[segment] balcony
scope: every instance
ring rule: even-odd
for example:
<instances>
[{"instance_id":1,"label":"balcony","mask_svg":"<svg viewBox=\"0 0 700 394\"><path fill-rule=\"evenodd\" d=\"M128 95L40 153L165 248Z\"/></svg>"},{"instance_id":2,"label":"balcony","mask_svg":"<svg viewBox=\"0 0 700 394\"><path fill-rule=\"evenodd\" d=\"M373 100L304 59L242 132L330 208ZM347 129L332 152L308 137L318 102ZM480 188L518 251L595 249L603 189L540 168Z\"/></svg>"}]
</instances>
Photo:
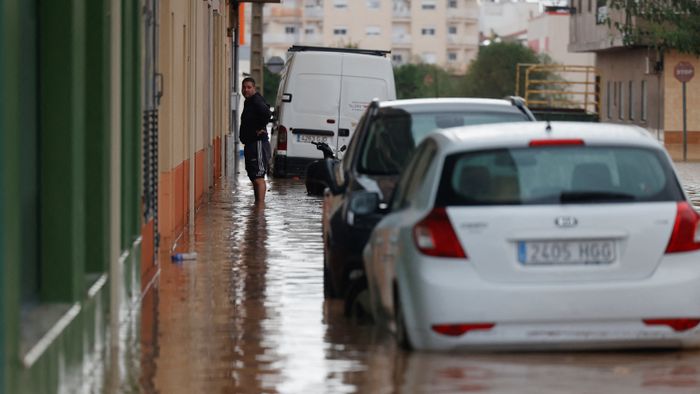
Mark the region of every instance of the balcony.
<instances>
[{"instance_id":1,"label":"balcony","mask_svg":"<svg viewBox=\"0 0 700 394\"><path fill-rule=\"evenodd\" d=\"M291 45L295 43L299 40L299 34L270 34L266 33L263 37L263 41L264 45L270 44L271 45L281 44L286 45Z\"/></svg>"},{"instance_id":2,"label":"balcony","mask_svg":"<svg viewBox=\"0 0 700 394\"><path fill-rule=\"evenodd\" d=\"M404 21L410 21L411 12L410 11L410 3L406 2L393 2L392 16L395 22L397 20Z\"/></svg>"},{"instance_id":3,"label":"balcony","mask_svg":"<svg viewBox=\"0 0 700 394\"><path fill-rule=\"evenodd\" d=\"M278 6L276 7L263 7L263 16L264 18L273 20L277 22L290 22L299 21L302 16L302 8L290 8Z\"/></svg>"},{"instance_id":4,"label":"balcony","mask_svg":"<svg viewBox=\"0 0 700 394\"><path fill-rule=\"evenodd\" d=\"M393 35L392 38L392 47L397 48L410 48L412 43L411 35L407 34L401 34L399 35Z\"/></svg>"},{"instance_id":5,"label":"balcony","mask_svg":"<svg viewBox=\"0 0 700 394\"><path fill-rule=\"evenodd\" d=\"M478 48L478 38L475 36L473 37L461 35L447 35L447 47L452 48L459 48L463 49Z\"/></svg>"},{"instance_id":6,"label":"balcony","mask_svg":"<svg viewBox=\"0 0 700 394\"><path fill-rule=\"evenodd\" d=\"M318 21L323 19L323 8L320 6L306 6L304 9L304 19Z\"/></svg>"},{"instance_id":7,"label":"balcony","mask_svg":"<svg viewBox=\"0 0 700 394\"><path fill-rule=\"evenodd\" d=\"M447 21L458 21L471 24L475 24L478 23L479 17L477 10L462 8L455 9L449 8L447 10Z\"/></svg>"}]
</instances>

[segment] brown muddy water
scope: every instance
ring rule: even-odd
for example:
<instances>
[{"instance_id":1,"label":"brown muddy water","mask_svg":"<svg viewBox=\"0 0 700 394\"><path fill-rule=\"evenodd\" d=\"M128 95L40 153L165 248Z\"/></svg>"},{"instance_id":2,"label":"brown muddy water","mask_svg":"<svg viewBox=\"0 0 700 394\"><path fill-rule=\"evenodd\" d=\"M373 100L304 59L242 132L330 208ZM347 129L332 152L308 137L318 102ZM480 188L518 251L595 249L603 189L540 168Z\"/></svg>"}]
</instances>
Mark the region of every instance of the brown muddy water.
<instances>
[{"instance_id":1,"label":"brown muddy water","mask_svg":"<svg viewBox=\"0 0 700 394\"><path fill-rule=\"evenodd\" d=\"M140 319L139 342L125 368L134 376L130 386L134 392L155 393L587 393L700 393L700 351L465 354L406 353L395 347L392 336L368 324L361 324L343 317L341 301L324 301L322 283L321 198L306 196L303 182L296 180L271 180L265 208L255 207L249 182L244 174L236 174L213 190L211 200L197 212L194 231L184 236L177 250L194 250L199 254L196 260L171 263L168 256L162 256L160 276L156 284L144 297ZM700 164L677 163L685 188L700 208Z\"/></svg>"}]
</instances>

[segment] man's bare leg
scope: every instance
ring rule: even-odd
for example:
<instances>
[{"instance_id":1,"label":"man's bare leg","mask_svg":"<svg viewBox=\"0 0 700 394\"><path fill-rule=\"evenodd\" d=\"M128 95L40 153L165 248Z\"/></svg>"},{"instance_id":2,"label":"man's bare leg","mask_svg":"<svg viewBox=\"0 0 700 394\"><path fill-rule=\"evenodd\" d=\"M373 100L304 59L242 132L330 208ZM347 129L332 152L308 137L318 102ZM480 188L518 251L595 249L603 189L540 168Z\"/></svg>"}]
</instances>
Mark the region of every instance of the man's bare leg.
<instances>
[{"instance_id":1,"label":"man's bare leg","mask_svg":"<svg viewBox=\"0 0 700 394\"><path fill-rule=\"evenodd\" d=\"M264 178L256 178L253 182L254 191L255 197L255 201L258 202L264 202L265 198L266 190L266 183Z\"/></svg>"}]
</instances>

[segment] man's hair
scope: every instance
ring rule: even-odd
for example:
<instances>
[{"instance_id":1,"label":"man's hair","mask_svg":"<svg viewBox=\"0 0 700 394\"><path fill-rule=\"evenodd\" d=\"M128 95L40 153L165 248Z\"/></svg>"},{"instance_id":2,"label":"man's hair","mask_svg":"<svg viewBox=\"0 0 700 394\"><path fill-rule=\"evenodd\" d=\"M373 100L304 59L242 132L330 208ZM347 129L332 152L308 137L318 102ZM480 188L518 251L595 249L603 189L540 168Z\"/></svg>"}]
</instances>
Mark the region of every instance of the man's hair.
<instances>
[{"instance_id":1,"label":"man's hair","mask_svg":"<svg viewBox=\"0 0 700 394\"><path fill-rule=\"evenodd\" d=\"M251 82L255 87L256 83L255 80L251 77L247 77L242 80L242 84L246 83L247 82Z\"/></svg>"}]
</instances>

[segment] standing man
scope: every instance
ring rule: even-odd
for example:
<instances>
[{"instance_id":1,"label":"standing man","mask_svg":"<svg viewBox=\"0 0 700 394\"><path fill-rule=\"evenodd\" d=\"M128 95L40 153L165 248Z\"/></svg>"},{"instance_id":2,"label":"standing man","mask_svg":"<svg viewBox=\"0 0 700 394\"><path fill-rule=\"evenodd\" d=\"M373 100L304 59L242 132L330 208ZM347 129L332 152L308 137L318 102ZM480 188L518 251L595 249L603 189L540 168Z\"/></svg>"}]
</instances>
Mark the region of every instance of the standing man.
<instances>
[{"instance_id":1,"label":"standing man","mask_svg":"<svg viewBox=\"0 0 700 394\"><path fill-rule=\"evenodd\" d=\"M252 181L256 203L264 203L266 188L265 176L268 171L271 150L266 126L270 119L271 113L268 105L263 97L256 90L255 80L249 76L242 80L242 93L245 98L244 107L241 117L241 122L239 138L244 145L245 166L248 177Z\"/></svg>"}]
</instances>

